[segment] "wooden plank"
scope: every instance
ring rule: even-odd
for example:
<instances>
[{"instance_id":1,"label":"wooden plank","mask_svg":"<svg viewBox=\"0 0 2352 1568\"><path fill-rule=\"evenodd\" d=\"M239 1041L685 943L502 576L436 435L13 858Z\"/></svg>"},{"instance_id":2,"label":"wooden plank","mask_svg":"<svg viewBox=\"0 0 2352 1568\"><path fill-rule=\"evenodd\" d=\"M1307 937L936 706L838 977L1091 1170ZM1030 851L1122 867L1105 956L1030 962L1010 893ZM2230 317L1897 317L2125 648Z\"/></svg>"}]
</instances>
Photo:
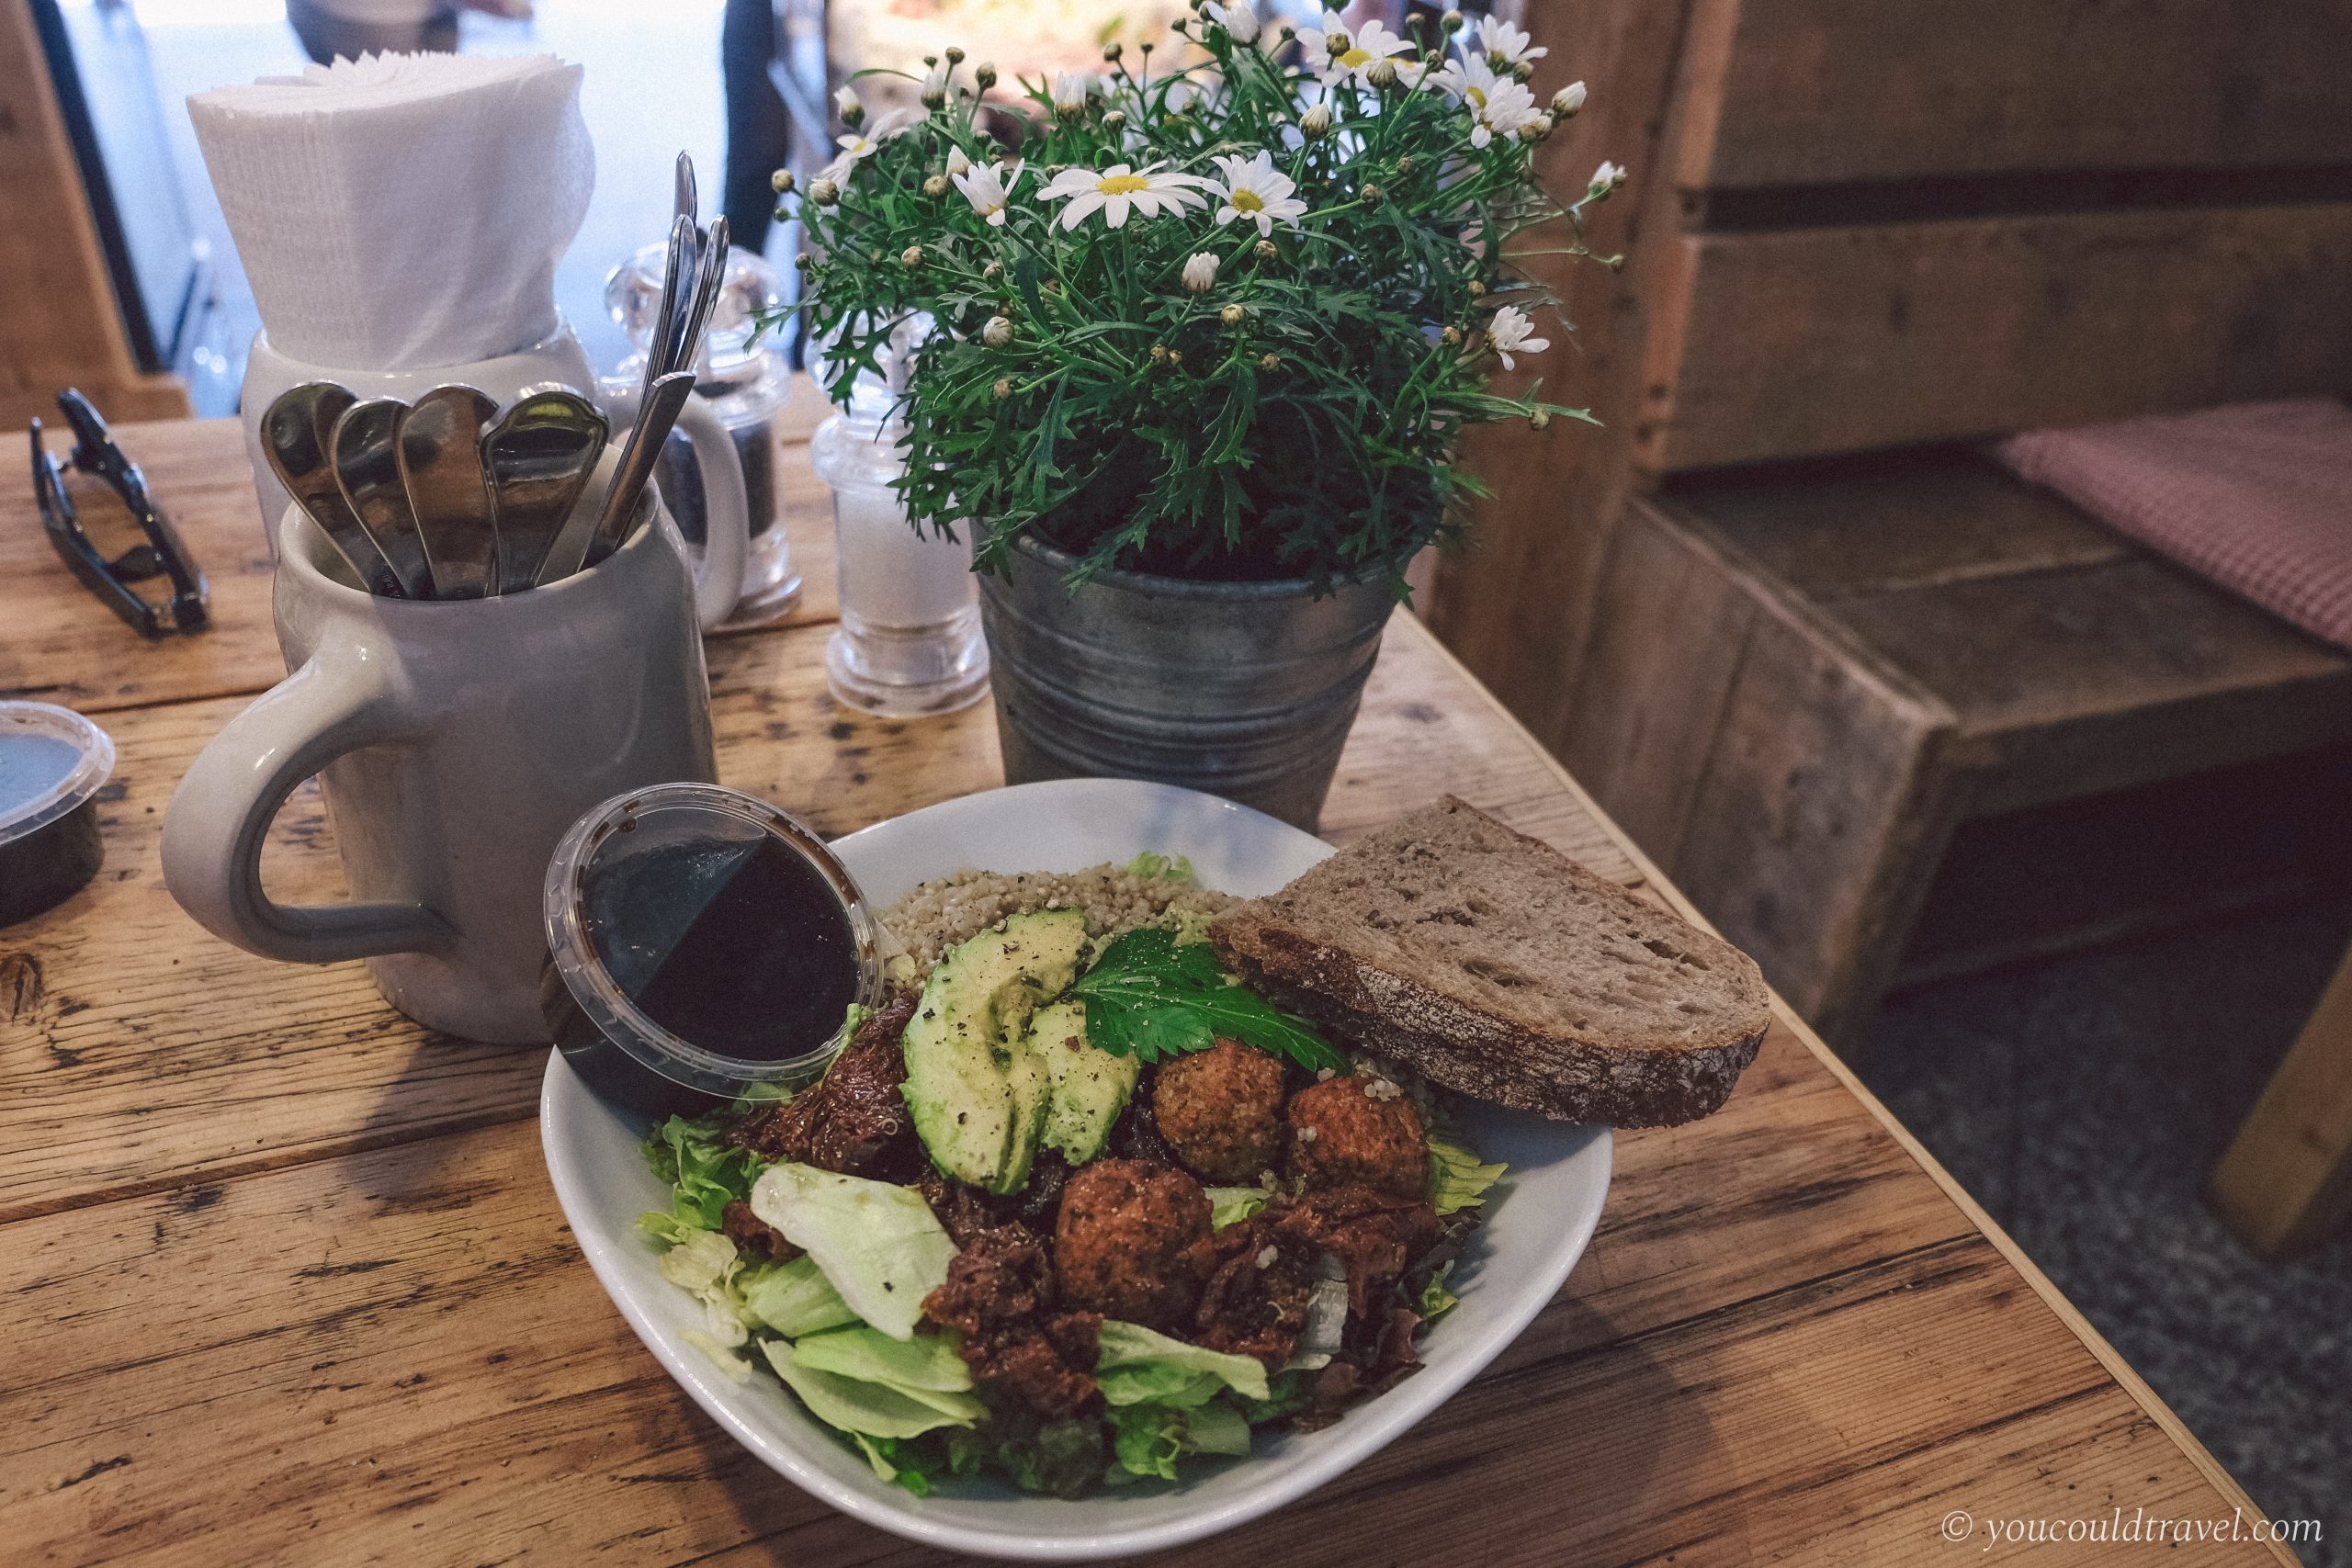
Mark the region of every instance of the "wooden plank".
<instances>
[{"instance_id":1,"label":"wooden plank","mask_svg":"<svg viewBox=\"0 0 2352 1568\"><path fill-rule=\"evenodd\" d=\"M1978 0L1961 25L1937 6L1857 0L1742 0L1716 85L1720 102L1709 123L1679 146L1675 178L1686 188L1741 188L2078 170L2228 171L2344 164L2352 110L2352 6L2342 0L2156 0L2127 6L2057 6L2037 0Z\"/></svg>"},{"instance_id":2,"label":"wooden plank","mask_svg":"<svg viewBox=\"0 0 2352 1568\"><path fill-rule=\"evenodd\" d=\"M1946 582L1842 600L1830 612L1888 662L1936 694L1957 714L1961 733L1981 741L1997 762L1973 807L1989 813L2088 795L2352 739L2352 660L2166 561L2136 551L2132 556L2081 568Z\"/></svg>"},{"instance_id":3,"label":"wooden plank","mask_svg":"<svg viewBox=\"0 0 2352 1568\"><path fill-rule=\"evenodd\" d=\"M1537 150L1534 167L1549 190L1576 193L1604 157L1631 167L1632 184L1590 213L1589 241L1595 252L1629 257L1623 275L1570 257L1535 256L1525 263L1526 275L1555 290L1576 332L1553 331L1554 350L1507 385L1541 372L1546 399L1594 409L1602 429L1559 422L1539 434L1518 424L1480 427L1465 434L1460 461L1493 488L1493 496L1465 508L1477 532L1475 547L1442 556L1428 613L1434 627L1479 681L1546 744L1555 744L1590 626L1589 608L1610 531L1621 507L1639 410L1645 333L1683 310L1676 288L1655 275L1679 254L1671 241L1681 220L1672 182L1657 177L1689 96L1675 90L1685 64L1684 39L1716 0L1527 0L1522 20L1552 51L1534 84L1544 96L1577 74L1592 84L1588 107Z\"/></svg>"},{"instance_id":4,"label":"wooden plank","mask_svg":"<svg viewBox=\"0 0 2352 1568\"><path fill-rule=\"evenodd\" d=\"M2274 1073L2212 1173L2207 1190L2209 1201L2239 1237L2265 1258L2284 1258L2319 1245L2352 1219L2352 954L2347 954L2287 1055Z\"/></svg>"},{"instance_id":5,"label":"wooden plank","mask_svg":"<svg viewBox=\"0 0 2352 1568\"><path fill-rule=\"evenodd\" d=\"M1689 307L1673 333L1652 338L1635 460L1657 472L1957 438L2222 402L2324 392L2352 386L2352 204L2113 211L1786 231L1700 234L1659 243L1679 249L1690 271Z\"/></svg>"},{"instance_id":6,"label":"wooden plank","mask_svg":"<svg viewBox=\"0 0 2352 1568\"><path fill-rule=\"evenodd\" d=\"M161 814L186 765L238 707L238 698L124 711L109 719L119 745L118 773L101 808L108 861L93 886L55 911L0 933L0 1030L16 1078L0 1102L0 1218L86 1202L101 1196L310 1159L327 1150L379 1146L434 1130L530 1115L537 1089L537 1055L430 1036L389 1010L358 965L287 966L245 954L199 931L169 897L157 863ZM831 835L1001 781L992 712L986 704L941 719L874 721L836 707L825 691L820 653L823 626L713 642L714 707L722 780L783 804ZM1324 819L1327 835L1343 840L1452 790L1623 881L1635 874L1605 829L1554 783L1548 760L1480 700L1411 617L1399 615L1375 672ZM315 789L305 788L281 815L263 863L274 896L297 902L340 896L340 869ZM159 1100L158 1077L176 1087Z\"/></svg>"},{"instance_id":7,"label":"wooden plank","mask_svg":"<svg viewBox=\"0 0 2352 1568\"><path fill-rule=\"evenodd\" d=\"M272 558L262 530L237 421L183 421L115 426L119 444L146 472L152 490L209 580L211 623L204 633L152 643L139 637L78 585L46 539L28 485L0 485L0 581L12 585L10 635L0 642L0 697L35 697L96 714L143 704L258 692L285 674L269 616ZM812 624L833 619L836 603L830 495L810 470L805 433L823 412L820 396L803 376L778 434L777 472L794 565L804 576L803 596L785 624ZM122 514L103 485L74 483L75 500L95 533Z\"/></svg>"},{"instance_id":8,"label":"wooden plank","mask_svg":"<svg viewBox=\"0 0 2352 1568\"><path fill-rule=\"evenodd\" d=\"M9 280L0 294L0 425L19 430L28 418L54 414L53 393L77 382L110 417L155 418L187 414L187 393L176 378L142 373L134 361L29 4L0 5L0 276ZM11 496L22 490L21 470L6 487Z\"/></svg>"}]
</instances>

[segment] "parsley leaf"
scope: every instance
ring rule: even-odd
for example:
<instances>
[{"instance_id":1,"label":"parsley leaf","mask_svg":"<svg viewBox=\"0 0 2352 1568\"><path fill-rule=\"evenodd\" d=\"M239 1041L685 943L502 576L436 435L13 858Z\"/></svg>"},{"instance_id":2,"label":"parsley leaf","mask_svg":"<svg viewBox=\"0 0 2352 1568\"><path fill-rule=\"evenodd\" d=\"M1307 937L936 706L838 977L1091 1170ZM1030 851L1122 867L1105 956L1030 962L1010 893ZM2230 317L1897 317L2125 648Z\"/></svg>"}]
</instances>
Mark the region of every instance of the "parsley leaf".
<instances>
[{"instance_id":1,"label":"parsley leaf","mask_svg":"<svg viewBox=\"0 0 2352 1568\"><path fill-rule=\"evenodd\" d=\"M1121 935L1105 948L1097 962L1067 993L1083 1002L1088 1041L1105 1051L1152 1064L1181 1054L1210 1049L1219 1037L1227 1037L1285 1058L1308 1070L1347 1071L1347 1061L1304 1020L1272 1006L1226 971L1208 943L1177 943L1174 932L1159 928L1139 928Z\"/></svg>"}]
</instances>

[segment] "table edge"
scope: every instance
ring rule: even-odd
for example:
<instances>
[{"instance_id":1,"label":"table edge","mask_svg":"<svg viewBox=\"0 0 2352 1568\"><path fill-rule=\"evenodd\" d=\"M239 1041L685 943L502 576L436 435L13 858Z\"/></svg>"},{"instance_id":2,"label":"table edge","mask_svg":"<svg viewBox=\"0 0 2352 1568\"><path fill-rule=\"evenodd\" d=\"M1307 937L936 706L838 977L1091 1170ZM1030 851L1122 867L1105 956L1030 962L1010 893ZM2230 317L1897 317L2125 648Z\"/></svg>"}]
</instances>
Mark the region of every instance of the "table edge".
<instances>
[{"instance_id":1,"label":"table edge","mask_svg":"<svg viewBox=\"0 0 2352 1568\"><path fill-rule=\"evenodd\" d=\"M2118 1383L2230 1504L2258 1518L2268 1517L2169 1406L1984 1209L1775 991L1771 998L1774 1015L1893 1137L1907 1156L1932 1179ZM1439 659L1464 679L1506 726L1537 754L1557 781L1605 832L1652 888L1690 923L1712 933L1715 929L1565 767L1417 615L1405 616ZM2301 1562L2283 1542L2267 1541L2278 1562L2299 1568Z\"/></svg>"}]
</instances>

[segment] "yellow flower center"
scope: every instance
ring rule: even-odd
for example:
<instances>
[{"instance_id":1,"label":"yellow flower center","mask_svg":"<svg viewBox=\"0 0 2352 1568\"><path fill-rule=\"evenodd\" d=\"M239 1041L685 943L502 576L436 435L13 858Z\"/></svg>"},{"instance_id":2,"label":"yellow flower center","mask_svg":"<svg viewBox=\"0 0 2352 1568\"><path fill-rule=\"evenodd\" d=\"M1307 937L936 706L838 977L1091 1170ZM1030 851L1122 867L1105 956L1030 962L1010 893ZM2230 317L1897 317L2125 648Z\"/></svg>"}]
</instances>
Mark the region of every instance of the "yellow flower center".
<instances>
[{"instance_id":1,"label":"yellow flower center","mask_svg":"<svg viewBox=\"0 0 2352 1568\"><path fill-rule=\"evenodd\" d=\"M1231 192L1230 203L1238 211L1250 213L1264 210L1266 205L1262 197L1253 190L1244 187L1236 189Z\"/></svg>"},{"instance_id":2,"label":"yellow flower center","mask_svg":"<svg viewBox=\"0 0 2352 1568\"><path fill-rule=\"evenodd\" d=\"M1369 51L1360 46L1351 48L1339 57L1339 62L1351 69L1363 66L1374 58Z\"/></svg>"},{"instance_id":3,"label":"yellow flower center","mask_svg":"<svg viewBox=\"0 0 2352 1568\"><path fill-rule=\"evenodd\" d=\"M1470 85L1465 88L1465 96L1476 109L1483 111L1487 102L1487 96L1482 89L1475 85Z\"/></svg>"},{"instance_id":4,"label":"yellow flower center","mask_svg":"<svg viewBox=\"0 0 2352 1568\"><path fill-rule=\"evenodd\" d=\"M1097 190L1107 196L1126 195L1148 188L1149 182L1144 175L1128 174L1106 176L1098 181Z\"/></svg>"}]
</instances>

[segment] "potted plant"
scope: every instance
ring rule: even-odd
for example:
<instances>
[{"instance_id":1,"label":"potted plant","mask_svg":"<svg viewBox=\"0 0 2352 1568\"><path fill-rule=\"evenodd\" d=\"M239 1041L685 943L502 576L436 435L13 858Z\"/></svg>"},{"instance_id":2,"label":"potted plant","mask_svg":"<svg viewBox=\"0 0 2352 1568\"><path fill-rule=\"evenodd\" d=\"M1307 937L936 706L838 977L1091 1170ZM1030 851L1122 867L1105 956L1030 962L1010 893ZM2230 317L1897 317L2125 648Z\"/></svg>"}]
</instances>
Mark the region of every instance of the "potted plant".
<instances>
[{"instance_id":1,"label":"potted plant","mask_svg":"<svg viewBox=\"0 0 2352 1568\"><path fill-rule=\"evenodd\" d=\"M1273 29L1245 0L1201 5L1172 50L1104 48L1105 70L1029 85L1018 115L990 101L996 73L950 48L919 82L919 105L869 119L853 86L839 93L842 153L795 197L808 236L804 301L838 400L911 315L933 320L907 381L904 500L916 527L972 528L1008 778L1096 773L1162 779L1212 790L1312 828L1409 559L1458 530L1456 502L1483 491L1451 458L1464 425L1506 419L1589 418L1587 412L1487 389L1488 374L1550 347L1533 315L1557 301L1518 271L1511 241L1535 224L1564 222L1560 251L1584 255L1582 213L1623 180L1607 163L1571 203L1547 196L1532 173L1533 148L1583 104L1580 82L1539 101L1528 84L1543 50L1506 21L1448 17L1406 39L1377 24Z\"/></svg>"}]
</instances>

